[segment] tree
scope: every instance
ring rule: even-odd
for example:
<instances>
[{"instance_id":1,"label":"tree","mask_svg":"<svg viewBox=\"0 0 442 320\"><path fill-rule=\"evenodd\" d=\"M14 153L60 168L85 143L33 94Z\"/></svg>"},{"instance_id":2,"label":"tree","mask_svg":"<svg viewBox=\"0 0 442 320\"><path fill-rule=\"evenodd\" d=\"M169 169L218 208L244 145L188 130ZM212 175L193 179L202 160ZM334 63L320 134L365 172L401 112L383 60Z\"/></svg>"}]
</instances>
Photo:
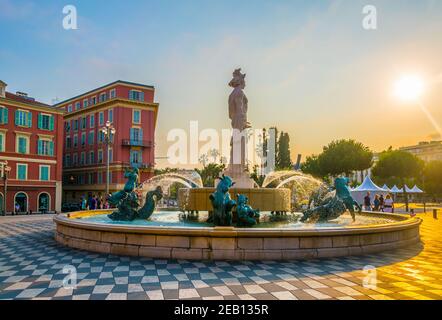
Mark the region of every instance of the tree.
<instances>
[{"instance_id":1,"label":"tree","mask_svg":"<svg viewBox=\"0 0 442 320\"><path fill-rule=\"evenodd\" d=\"M262 186L263 181L264 183L265 176L259 173L259 167L260 166L256 165L254 167L253 165L253 170L251 174L250 175L251 178L256 182L258 186Z\"/></svg>"},{"instance_id":2,"label":"tree","mask_svg":"<svg viewBox=\"0 0 442 320\"><path fill-rule=\"evenodd\" d=\"M276 169L278 170L282 170L291 169L292 164L290 154L290 138L288 134L288 133L281 132L281 133L279 137L277 145L278 145L276 157Z\"/></svg>"},{"instance_id":3,"label":"tree","mask_svg":"<svg viewBox=\"0 0 442 320\"><path fill-rule=\"evenodd\" d=\"M208 156L212 157L213 163L216 163L218 158L220 154L218 150L214 148L208 151Z\"/></svg>"},{"instance_id":4,"label":"tree","mask_svg":"<svg viewBox=\"0 0 442 320\"><path fill-rule=\"evenodd\" d=\"M423 175L424 181L424 189L426 193L433 195L431 196L435 197L439 195L442 194L442 161L431 161L425 166Z\"/></svg>"},{"instance_id":5,"label":"tree","mask_svg":"<svg viewBox=\"0 0 442 320\"><path fill-rule=\"evenodd\" d=\"M305 161L301 165L301 171L303 172L311 175L318 178L324 178L326 174L324 174L321 170L319 163L319 157L315 155L311 156L308 156Z\"/></svg>"},{"instance_id":6,"label":"tree","mask_svg":"<svg viewBox=\"0 0 442 320\"><path fill-rule=\"evenodd\" d=\"M424 162L412 154L404 151L396 150L389 150L381 153L379 157L379 160L374 167L372 171L373 175L377 177L384 178L392 177L397 178L401 181L404 191L404 195L406 207L407 212L409 207L408 198L405 188L406 180L408 178L417 178L421 174L424 167Z\"/></svg>"},{"instance_id":7,"label":"tree","mask_svg":"<svg viewBox=\"0 0 442 320\"><path fill-rule=\"evenodd\" d=\"M369 149L361 143L351 139L349 140L341 140L333 141L327 146L323 148L323 153L318 156L318 164L320 171L325 175L336 176L342 174L349 175L355 171L361 171L370 168L373 163L373 154Z\"/></svg>"},{"instance_id":8,"label":"tree","mask_svg":"<svg viewBox=\"0 0 442 320\"><path fill-rule=\"evenodd\" d=\"M199 173L201 177L204 187L214 187L215 183L215 181L225 169L225 164L220 164L210 163L206 165L201 169L195 169L195 171Z\"/></svg>"}]
</instances>

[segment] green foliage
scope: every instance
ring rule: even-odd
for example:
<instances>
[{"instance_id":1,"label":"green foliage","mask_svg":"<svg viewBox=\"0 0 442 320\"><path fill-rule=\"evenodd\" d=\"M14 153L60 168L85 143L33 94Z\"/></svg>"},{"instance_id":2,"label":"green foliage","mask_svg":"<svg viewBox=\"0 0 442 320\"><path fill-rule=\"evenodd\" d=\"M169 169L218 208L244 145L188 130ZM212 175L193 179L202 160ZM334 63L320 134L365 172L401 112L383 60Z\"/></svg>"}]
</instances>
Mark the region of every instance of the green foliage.
<instances>
[{"instance_id":1,"label":"green foliage","mask_svg":"<svg viewBox=\"0 0 442 320\"><path fill-rule=\"evenodd\" d=\"M412 154L404 151L396 150L388 150L390 151L385 151L380 154L379 160L374 167L372 171L373 175L380 178L392 178L390 177L399 178L403 185L406 178L417 178L421 174L424 167L424 162Z\"/></svg>"},{"instance_id":2,"label":"green foliage","mask_svg":"<svg viewBox=\"0 0 442 320\"><path fill-rule=\"evenodd\" d=\"M255 165L251 174L250 173L250 178L251 178L260 186L262 186L263 181L264 183L265 176L258 173L258 170L259 166L257 165Z\"/></svg>"},{"instance_id":3,"label":"green foliage","mask_svg":"<svg viewBox=\"0 0 442 320\"><path fill-rule=\"evenodd\" d=\"M292 164L290 154L290 138L288 134L288 133L281 132L277 144L276 162L275 167L276 165L276 170L286 170L291 169Z\"/></svg>"},{"instance_id":4,"label":"green foliage","mask_svg":"<svg viewBox=\"0 0 442 320\"><path fill-rule=\"evenodd\" d=\"M204 187L214 187L215 183L215 181L225 169L225 164L222 164L210 163L205 165L202 169L195 169L195 171L199 173L202 179L202 180Z\"/></svg>"},{"instance_id":5,"label":"green foliage","mask_svg":"<svg viewBox=\"0 0 442 320\"><path fill-rule=\"evenodd\" d=\"M329 145L324 147L323 151L320 155L316 156L307 157L306 161L302 164L301 169L304 172L320 178L328 176L337 176L341 174L349 175L354 171L361 171L370 168L373 162L373 154L369 149L361 143L353 140L338 140L336 141L332 141Z\"/></svg>"},{"instance_id":6,"label":"green foliage","mask_svg":"<svg viewBox=\"0 0 442 320\"><path fill-rule=\"evenodd\" d=\"M424 179L424 190L429 194L434 196L442 194L442 161L431 161L425 166L423 175Z\"/></svg>"}]
</instances>

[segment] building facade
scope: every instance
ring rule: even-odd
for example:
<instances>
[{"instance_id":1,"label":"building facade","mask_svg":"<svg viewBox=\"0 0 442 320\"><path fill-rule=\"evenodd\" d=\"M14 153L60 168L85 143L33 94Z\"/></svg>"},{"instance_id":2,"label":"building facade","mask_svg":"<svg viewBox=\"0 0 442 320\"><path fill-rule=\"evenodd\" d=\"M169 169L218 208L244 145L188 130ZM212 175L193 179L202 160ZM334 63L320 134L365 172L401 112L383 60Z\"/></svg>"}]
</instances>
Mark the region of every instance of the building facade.
<instances>
[{"instance_id":1,"label":"building facade","mask_svg":"<svg viewBox=\"0 0 442 320\"><path fill-rule=\"evenodd\" d=\"M78 202L83 197L87 197L94 194L105 197L107 156L110 164L109 189L111 193L123 188L125 182L124 173L125 169L136 166L140 171L140 182L144 181L153 176L155 156L154 151L154 137L159 104L154 103L155 87L124 81L117 81L56 104L57 109L65 111L64 126L63 197L65 202L69 203ZM108 156L105 136L101 130L108 121L115 129L115 134L110 137L111 142Z\"/></svg>"},{"instance_id":2,"label":"building facade","mask_svg":"<svg viewBox=\"0 0 442 320\"><path fill-rule=\"evenodd\" d=\"M435 161L442 161L442 141L433 141L429 142L421 142L416 145L412 146L402 147L400 149L401 151L405 151L413 154L422 160L426 162Z\"/></svg>"},{"instance_id":3,"label":"building facade","mask_svg":"<svg viewBox=\"0 0 442 320\"><path fill-rule=\"evenodd\" d=\"M63 152L62 148L63 140L59 133L63 132L63 111L39 102L23 93L19 92L15 94L6 91L6 83L0 81L0 161L1 175L0 208L2 212L4 208L5 190L6 192L6 212L32 213L61 211L62 195L62 166Z\"/></svg>"}]
</instances>

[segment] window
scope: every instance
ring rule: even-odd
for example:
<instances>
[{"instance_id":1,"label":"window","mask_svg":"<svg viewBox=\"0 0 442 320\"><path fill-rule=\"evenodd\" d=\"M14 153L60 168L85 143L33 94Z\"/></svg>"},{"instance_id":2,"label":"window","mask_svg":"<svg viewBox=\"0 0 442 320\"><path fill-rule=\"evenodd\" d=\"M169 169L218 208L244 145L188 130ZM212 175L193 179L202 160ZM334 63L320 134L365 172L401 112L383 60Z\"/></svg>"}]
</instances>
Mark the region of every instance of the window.
<instances>
[{"instance_id":1,"label":"window","mask_svg":"<svg viewBox=\"0 0 442 320\"><path fill-rule=\"evenodd\" d=\"M16 151L17 153L28 154L29 152L29 136L19 135L17 135L16 142Z\"/></svg>"},{"instance_id":2,"label":"window","mask_svg":"<svg viewBox=\"0 0 442 320\"><path fill-rule=\"evenodd\" d=\"M95 115L93 114L91 114L89 118L90 122L89 120L90 124L90 128L94 128L95 124Z\"/></svg>"},{"instance_id":3,"label":"window","mask_svg":"<svg viewBox=\"0 0 442 320\"><path fill-rule=\"evenodd\" d=\"M54 154L54 142L46 139L39 139L38 142L38 154L41 155L53 156Z\"/></svg>"},{"instance_id":4,"label":"window","mask_svg":"<svg viewBox=\"0 0 442 320\"><path fill-rule=\"evenodd\" d=\"M32 113L28 111L20 110L16 110L15 115L15 125L25 127L32 127Z\"/></svg>"},{"instance_id":5,"label":"window","mask_svg":"<svg viewBox=\"0 0 442 320\"><path fill-rule=\"evenodd\" d=\"M78 147L78 136L76 133L73 138L73 146L74 148Z\"/></svg>"},{"instance_id":6,"label":"window","mask_svg":"<svg viewBox=\"0 0 442 320\"><path fill-rule=\"evenodd\" d=\"M75 105L75 110L81 109L80 108L81 106L80 102L76 102Z\"/></svg>"},{"instance_id":7,"label":"window","mask_svg":"<svg viewBox=\"0 0 442 320\"><path fill-rule=\"evenodd\" d=\"M109 162L112 163L113 161L113 149L109 149Z\"/></svg>"},{"instance_id":8,"label":"window","mask_svg":"<svg viewBox=\"0 0 442 320\"><path fill-rule=\"evenodd\" d=\"M129 100L142 101L144 101L144 92L134 90L130 90L129 93Z\"/></svg>"},{"instance_id":9,"label":"window","mask_svg":"<svg viewBox=\"0 0 442 320\"><path fill-rule=\"evenodd\" d=\"M95 105L97 103L97 99L94 95L94 97L92 97L91 101L92 103L90 104Z\"/></svg>"},{"instance_id":10,"label":"window","mask_svg":"<svg viewBox=\"0 0 442 320\"><path fill-rule=\"evenodd\" d=\"M130 131L130 136L131 142L132 144L136 144L140 143L143 139L143 135L142 130L141 128L131 128Z\"/></svg>"},{"instance_id":11,"label":"window","mask_svg":"<svg viewBox=\"0 0 442 320\"><path fill-rule=\"evenodd\" d=\"M70 154L66 154L65 157L65 167L69 167L71 164L71 159Z\"/></svg>"},{"instance_id":12,"label":"window","mask_svg":"<svg viewBox=\"0 0 442 320\"><path fill-rule=\"evenodd\" d=\"M103 162L103 150L99 149L101 150L98 150L98 157L97 162L100 164L104 163Z\"/></svg>"},{"instance_id":13,"label":"window","mask_svg":"<svg viewBox=\"0 0 442 320\"><path fill-rule=\"evenodd\" d=\"M93 173L88 173L87 178L88 176L88 184L93 184Z\"/></svg>"},{"instance_id":14,"label":"window","mask_svg":"<svg viewBox=\"0 0 442 320\"><path fill-rule=\"evenodd\" d=\"M0 132L0 152L4 152L5 150L6 137L6 133L4 132Z\"/></svg>"},{"instance_id":15,"label":"window","mask_svg":"<svg viewBox=\"0 0 442 320\"><path fill-rule=\"evenodd\" d=\"M8 124L8 109L6 107L0 106L0 124Z\"/></svg>"},{"instance_id":16,"label":"window","mask_svg":"<svg viewBox=\"0 0 442 320\"><path fill-rule=\"evenodd\" d=\"M71 138L72 137L68 136L66 138L66 148L68 149L72 147L72 143Z\"/></svg>"},{"instance_id":17,"label":"window","mask_svg":"<svg viewBox=\"0 0 442 320\"><path fill-rule=\"evenodd\" d=\"M116 89L112 89L111 91L110 89L110 97L111 99L116 98Z\"/></svg>"},{"instance_id":18,"label":"window","mask_svg":"<svg viewBox=\"0 0 442 320\"><path fill-rule=\"evenodd\" d=\"M138 124L142 123L141 122L141 111L139 110L133 110L133 123Z\"/></svg>"},{"instance_id":19,"label":"window","mask_svg":"<svg viewBox=\"0 0 442 320\"><path fill-rule=\"evenodd\" d=\"M98 143L102 143L104 140L104 134L100 129L98 132Z\"/></svg>"},{"instance_id":20,"label":"window","mask_svg":"<svg viewBox=\"0 0 442 320\"><path fill-rule=\"evenodd\" d=\"M28 165L26 164L17 164L17 180L27 180L27 171Z\"/></svg>"},{"instance_id":21,"label":"window","mask_svg":"<svg viewBox=\"0 0 442 320\"><path fill-rule=\"evenodd\" d=\"M100 127L102 125L104 125L104 114L105 113L101 112L99 114L99 123Z\"/></svg>"},{"instance_id":22,"label":"window","mask_svg":"<svg viewBox=\"0 0 442 320\"><path fill-rule=\"evenodd\" d=\"M70 133L71 123L70 119L69 121L66 121L65 124L65 131L66 133Z\"/></svg>"},{"instance_id":23,"label":"window","mask_svg":"<svg viewBox=\"0 0 442 320\"><path fill-rule=\"evenodd\" d=\"M76 166L78 165L78 154L76 153L73 154L72 163L75 167Z\"/></svg>"},{"instance_id":24,"label":"window","mask_svg":"<svg viewBox=\"0 0 442 320\"><path fill-rule=\"evenodd\" d=\"M130 155L131 165L135 166L142 163L142 152L138 150L131 150Z\"/></svg>"},{"instance_id":25,"label":"window","mask_svg":"<svg viewBox=\"0 0 442 320\"><path fill-rule=\"evenodd\" d=\"M69 104L67 108L67 110L69 113L72 112L72 104Z\"/></svg>"},{"instance_id":26,"label":"window","mask_svg":"<svg viewBox=\"0 0 442 320\"><path fill-rule=\"evenodd\" d=\"M50 179L50 166L44 165L40 165L39 178L42 181L49 181Z\"/></svg>"},{"instance_id":27,"label":"window","mask_svg":"<svg viewBox=\"0 0 442 320\"><path fill-rule=\"evenodd\" d=\"M113 120L113 109L109 109L111 110L108 110L108 119L112 124Z\"/></svg>"},{"instance_id":28,"label":"window","mask_svg":"<svg viewBox=\"0 0 442 320\"><path fill-rule=\"evenodd\" d=\"M87 108L88 106L88 99L84 99L83 102L83 108Z\"/></svg>"},{"instance_id":29,"label":"window","mask_svg":"<svg viewBox=\"0 0 442 320\"><path fill-rule=\"evenodd\" d=\"M82 132L81 137L81 145L83 148L86 144L86 133L84 132Z\"/></svg>"},{"instance_id":30,"label":"window","mask_svg":"<svg viewBox=\"0 0 442 320\"><path fill-rule=\"evenodd\" d=\"M107 94L105 93L101 93L99 96L99 101L100 103L106 101L107 99Z\"/></svg>"},{"instance_id":31,"label":"window","mask_svg":"<svg viewBox=\"0 0 442 320\"><path fill-rule=\"evenodd\" d=\"M95 156L94 151L90 151L89 154L89 164L95 164Z\"/></svg>"},{"instance_id":32,"label":"window","mask_svg":"<svg viewBox=\"0 0 442 320\"><path fill-rule=\"evenodd\" d=\"M93 145L95 142L95 138L94 131L90 131L88 137L88 143L89 145Z\"/></svg>"},{"instance_id":33,"label":"window","mask_svg":"<svg viewBox=\"0 0 442 320\"><path fill-rule=\"evenodd\" d=\"M78 119L75 119L73 122L73 129L74 131L78 131Z\"/></svg>"},{"instance_id":34,"label":"window","mask_svg":"<svg viewBox=\"0 0 442 320\"><path fill-rule=\"evenodd\" d=\"M54 116L45 114L39 114L38 117L38 128L44 130L50 130L50 131L54 130Z\"/></svg>"},{"instance_id":35,"label":"window","mask_svg":"<svg viewBox=\"0 0 442 320\"><path fill-rule=\"evenodd\" d=\"M82 117L81 120L81 128L82 130L86 129L87 125L87 119L86 117Z\"/></svg>"},{"instance_id":36,"label":"window","mask_svg":"<svg viewBox=\"0 0 442 320\"><path fill-rule=\"evenodd\" d=\"M98 184L102 184L103 182L103 176L102 172L97 172L97 182Z\"/></svg>"},{"instance_id":37,"label":"window","mask_svg":"<svg viewBox=\"0 0 442 320\"><path fill-rule=\"evenodd\" d=\"M82 152L80 158L80 165L85 165L86 157L85 152Z\"/></svg>"}]
</instances>

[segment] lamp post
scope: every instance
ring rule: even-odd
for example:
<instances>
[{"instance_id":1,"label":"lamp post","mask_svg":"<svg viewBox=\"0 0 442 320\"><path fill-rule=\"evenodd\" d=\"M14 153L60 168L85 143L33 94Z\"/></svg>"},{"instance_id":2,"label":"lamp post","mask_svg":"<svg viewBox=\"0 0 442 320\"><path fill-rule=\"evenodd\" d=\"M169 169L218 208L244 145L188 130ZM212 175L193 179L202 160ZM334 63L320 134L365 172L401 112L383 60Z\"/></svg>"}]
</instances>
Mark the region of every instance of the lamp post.
<instances>
[{"instance_id":1,"label":"lamp post","mask_svg":"<svg viewBox=\"0 0 442 320\"><path fill-rule=\"evenodd\" d=\"M110 146L112 143L112 136L116 133L116 129L113 127L111 122L107 121L104 127L101 128L101 132L103 133L104 137L104 144L106 144L107 155L106 164L106 198L109 194L109 185L110 165L110 161L109 157L110 151Z\"/></svg>"},{"instance_id":2,"label":"lamp post","mask_svg":"<svg viewBox=\"0 0 442 320\"><path fill-rule=\"evenodd\" d=\"M3 207L2 213L5 217L6 213L7 197L7 181L10 170L11 172L11 167L8 166L8 162L6 161L2 162L0 162L2 176L4 183L4 188Z\"/></svg>"}]
</instances>

